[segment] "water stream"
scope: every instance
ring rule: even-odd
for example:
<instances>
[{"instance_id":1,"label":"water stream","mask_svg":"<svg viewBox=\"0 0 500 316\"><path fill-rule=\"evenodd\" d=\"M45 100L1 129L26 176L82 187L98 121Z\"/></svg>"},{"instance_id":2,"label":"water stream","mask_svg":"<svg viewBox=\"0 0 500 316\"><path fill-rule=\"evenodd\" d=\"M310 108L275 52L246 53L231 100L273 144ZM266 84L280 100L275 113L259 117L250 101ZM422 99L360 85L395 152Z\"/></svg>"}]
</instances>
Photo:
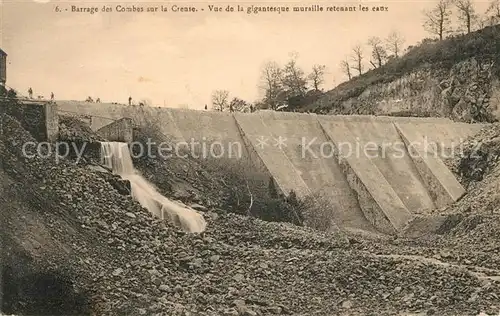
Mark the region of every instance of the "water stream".
<instances>
[{"instance_id":1,"label":"water stream","mask_svg":"<svg viewBox=\"0 0 500 316\"><path fill-rule=\"evenodd\" d=\"M170 200L160 194L155 187L142 176L139 171L134 168L129 149L127 143L115 142L101 142L101 152L104 165L111 169L115 174L119 175L124 179L130 181L133 198L157 217L168 220L175 225L182 228L184 231L196 233L203 232L206 227L206 222L201 214L196 211L185 206Z\"/></svg>"}]
</instances>

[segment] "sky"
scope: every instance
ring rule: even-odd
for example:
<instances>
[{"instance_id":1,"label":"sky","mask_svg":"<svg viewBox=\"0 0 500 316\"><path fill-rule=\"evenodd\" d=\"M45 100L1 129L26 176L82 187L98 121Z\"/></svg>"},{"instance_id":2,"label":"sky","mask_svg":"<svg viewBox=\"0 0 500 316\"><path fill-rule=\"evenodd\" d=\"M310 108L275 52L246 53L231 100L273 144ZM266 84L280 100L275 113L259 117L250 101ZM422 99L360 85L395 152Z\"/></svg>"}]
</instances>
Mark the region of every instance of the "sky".
<instances>
[{"instance_id":1,"label":"sky","mask_svg":"<svg viewBox=\"0 0 500 316\"><path fill-rule=\"evenodd\" d=\"M296 53L298 65L308 73L315 63L327 66L324 89L329 89L346 80L339 67L340 61L351 54L352 47L358 44L365 45L365 54L368 59L369 49L365 42L372 36L386 37L391 31L398 31L406 40L404 48L430 36L422 27L423 17L422 10L433 6L433 1L351 1L327 0L315 1L218 2L178 0L173 2L120 1L0 0L0 47L8 53L7 85L17 90L22 95L27 95L28 88L32 87L34 94L48 97L52 91L59 100L83 100L90 96L94 99L99 98L104 102L127 102L129 95L136 102L146 100L156 106L179 107L202 109L206 103L210 106L211 95L214 90L228 90L231 97L238 97L251 102L260 98L259 79L262 66L269 61L275 61L283 65ZM315 12L287 13L265 12L254 14L243 12L210 12L208 4L224 7L275 6L305 6L317 4L325 8L329 6L388 6L388 12ZM167 7L169 12L116 12L117 5L132 7ZM111 7L114 12L71 12L73 7ZM198 8L196 12L170 12L173 4ZM477 3L481 13L487 6L486 2Z\"/></svg>"}]
</instances>

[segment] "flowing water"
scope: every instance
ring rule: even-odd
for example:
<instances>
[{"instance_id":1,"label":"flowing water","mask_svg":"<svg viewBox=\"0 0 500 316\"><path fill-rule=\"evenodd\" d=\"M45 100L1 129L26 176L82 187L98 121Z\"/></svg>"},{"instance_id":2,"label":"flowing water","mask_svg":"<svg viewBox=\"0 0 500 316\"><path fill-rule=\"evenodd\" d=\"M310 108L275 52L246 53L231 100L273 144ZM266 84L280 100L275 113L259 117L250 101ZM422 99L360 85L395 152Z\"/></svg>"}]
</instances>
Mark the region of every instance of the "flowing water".
<instances>
[{"instance_id":1,"label":"flowing water","mask_svg":"<svg viewBox=\"0 0 500 316\"><path fill-rule=\"evenodd\" d=\"M201 214L194 210L168 199L160 194L153 185L149 182L134 168L129 149L127 143L115 142L101 142L101 155L103 159L103 163L115 173L125 179L130 181L133 198L157 217L168 220L170 222L188 232L201 232L205 230L206 226L206 222Z\"/></svg>"}]
</instances>

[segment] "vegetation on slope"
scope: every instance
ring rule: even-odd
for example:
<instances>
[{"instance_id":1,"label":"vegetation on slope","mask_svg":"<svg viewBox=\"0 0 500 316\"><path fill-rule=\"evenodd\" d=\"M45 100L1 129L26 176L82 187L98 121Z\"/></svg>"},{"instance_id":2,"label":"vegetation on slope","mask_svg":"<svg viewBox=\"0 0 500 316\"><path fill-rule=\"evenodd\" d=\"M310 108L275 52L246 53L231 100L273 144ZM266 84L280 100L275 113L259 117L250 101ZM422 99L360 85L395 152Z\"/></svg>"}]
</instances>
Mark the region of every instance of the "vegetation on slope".
<instances>
[{"instance_id":1,"label":"vegetation on slope","mask_svg":"<svg viewBox=\"0 0 500 316\"><path fill-rule=\"evenodd\" d=\"M455 174L462 184L467 188L471 185L482 181L496 168L500 161L500 124L498 123L483 128L480 132L466 140L462 145L463 150L455 157L447 162L450 168Z\"/></svg>"},{"instance_id":2,"label":"vegetation on slope","mask_svg":"<svg viewBox=\"0 0 500 316\"><path fill-rule=\"evenodd\" d=\"M324 97L317 101L302 108L303 111L313 111L317 113L325 113L339 107L341 102L349 99L358 97L365 89L376 84L391 82L411 72L424 67L431 67L435 69L440 69L444 71L450 70L454 64L472 57L479 59L486 59L495 61L496 67L496 75L500 77L500 58L498 54L500 50L500 25L485 28L478 31L464 35L450 37L441 41L433 40L424 40L421 44L414 47L410 47L407 53L399 58L394 58L390 60L383 66L369 71L361 75L341 84L332 90L326 93Z\"/></svg>"},{"instance_id":3,"label":"vegetation on slope","mask_svg":"<svg viewBox=\"0 0 500 316\"><path fill-rule=\"evenodd\" d=\"M134 164L150 181L156 185L165 196L171 196L185 203L196 203L210 209L217 209L223 212L228 212L255 217L266 221L289 222L298 225L303 225L301 203L293 196L288 198L277 196L269 186L269 178L262 179L261 175L250 176L248 170L238 164L238 162L230 159L226 162L194 159L190 152L181 153L182 156L172 155L168 157L157 155L153 157L146 155L139 155L139 149L135 147ZM136 132L136 141L146 146L148 141L152 144L151 148L153 153L159 153L158 146L167 139L154 127L140 127Z\"/></svg>"}]
</instances>

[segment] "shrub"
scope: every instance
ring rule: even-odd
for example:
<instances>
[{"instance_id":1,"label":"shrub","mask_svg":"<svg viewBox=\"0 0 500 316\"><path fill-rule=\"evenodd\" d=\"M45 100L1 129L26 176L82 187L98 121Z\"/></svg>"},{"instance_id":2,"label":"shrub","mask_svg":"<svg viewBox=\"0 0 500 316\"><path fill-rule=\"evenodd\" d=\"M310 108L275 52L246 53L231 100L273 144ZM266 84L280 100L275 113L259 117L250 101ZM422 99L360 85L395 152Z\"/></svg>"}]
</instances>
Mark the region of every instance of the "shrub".
<instances>
[{"instance_id":1,"label":"shrub","mask_svg":"<svg viewBox=\"0 0 500 316\"><path fill-rule=\"evenodd\" d=\"M12 89L8 89L5 87L0 85L0 97L4 97L6 98L13 99L17 98L17 93L16 91Z\"/></svg>"},{"instance_id":2,"label":"shrub","mask_svg":"<svg viewBox=\"0 0 500 316\"><path fill-rule=\"evenodd\" d=\"M297 198L295 192L291 191L288 196L278 195L280 196L274 197L270 196L270 195L262 197L254 202L249 215L259 218L266 221L283 222L288 222L299 226L303 226L304 220L302 212L303 207L301 202Z\"/></svg>"},{"instance_id":3,"label":"shrub","mask_svg":"<svg viewBox=\"0 0 500 316\"><path fill-rule=\"evenodd\" d=\"M304 225L321 231L328 231L332 229L335 225L333 221L333 207L329 200L319 194L314 194L307 197L302 201L300 206L304 217Z\"/></svg>"}]
</instances>

